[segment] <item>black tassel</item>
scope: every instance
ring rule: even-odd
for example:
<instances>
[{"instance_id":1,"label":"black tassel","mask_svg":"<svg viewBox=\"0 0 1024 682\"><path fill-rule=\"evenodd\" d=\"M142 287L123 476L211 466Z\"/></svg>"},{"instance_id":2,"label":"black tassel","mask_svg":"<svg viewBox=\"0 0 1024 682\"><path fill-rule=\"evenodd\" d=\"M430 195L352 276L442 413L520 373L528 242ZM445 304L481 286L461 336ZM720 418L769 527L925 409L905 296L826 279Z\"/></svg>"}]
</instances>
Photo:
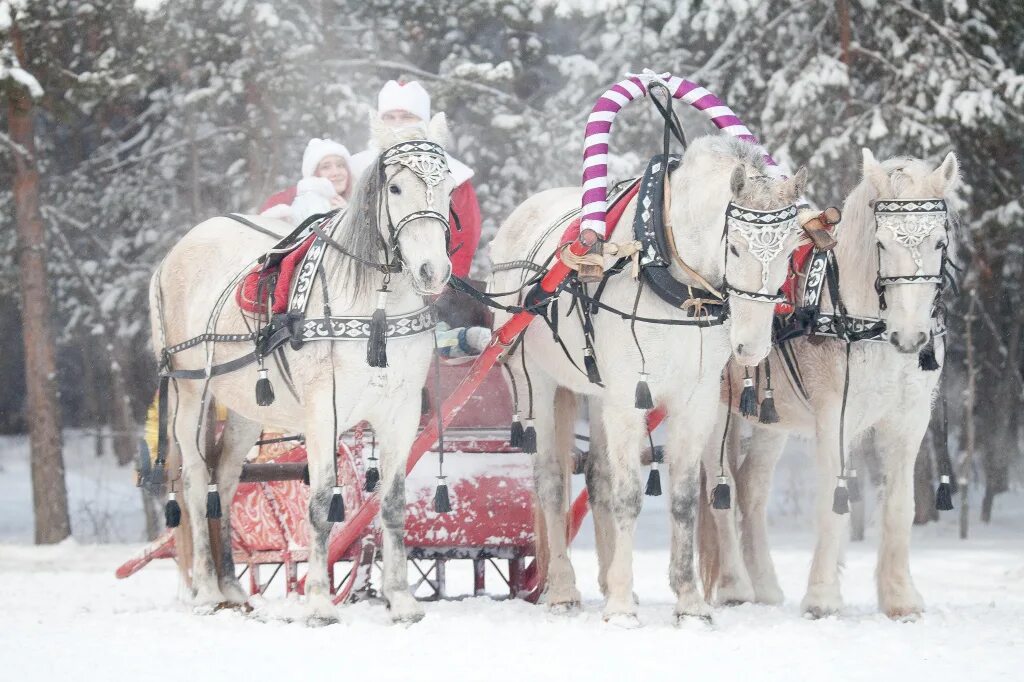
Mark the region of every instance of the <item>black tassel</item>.
<instances>
[{"instance_id":1,"label":"black tassel","mask_svg":"<svg viewBox=\"0 0 1024 682\"><path fill-rule=\"evenodd\" d=\"M536 431L533 425L533 420L528 419L523 434L521 450L526 453L533 454L537 453L537 436Z\"/></svg>"},{"instance_id":2,"label":"black tassel","mask_svg":"<svg viewBox=\"0 0 1024 682\"><path fill-rule=\"evenodd\" d=\"M165 507L165 524L167 528L175 528L180 525L181 517L181 509L179 504L176 499L176 493L170 491Z\"/></svg>"},{"instance_id":3,"label":"black tassel","mask_svg":"<svg viewBox=\"0 0 1024 682\"><path fill-rule=\"evenodd\" d=\"M429 392L425 386L421 390L421 416L428 415L431 411L431 405L430 396Z\"/></svg>"},{"instance_id":4,"label":"black tassel","mask_svg":"<svg viewBox=\"0 0 1024 682\"><path fill-rule=\"evenodd\" d=\"M712 507L717 510L728 510L731 506L731 492L725 476L719 476L718 483L712 490Z\"/></svg>"},{"instance_id":5,"label":"black tassel","mask_svg":"<svg viewBox=\"0 0 1024 682\"><path fill-rule=\"evenodd\" d=\"M268 376L268 370L261 367L258 371L258 378L255 388L255 392L256 402L258 406L271 406L275 400L275 396L273 388Z\"/></svg>"},{"instance_id":6,"label":"black tassel","mask_svg":"<svg viewBox=\"0 0 1024 682\"><path fill-rule=\"evenodd\" d=\"M742 415L748 417L756 417L758 413L757 397L753 379L746 375L743 381L744 388L741 393L739 407Z\"/></svg>"},{"instance_id":7,"label":"black tassel","mask_svg":"<svg viewBox=\"0 0 1024 682\"><path fill-rule=\"evenodd\" d=\"M524 437L524 428L518 413L514 413L512 417L512 421L510 429L509 446L519 448L523 447Z\"/></svg>"},{"instance_id":8,"label":"black tassel","mask_svg":"<svg viewBox=\"0 0 1024 682\"><path fill-rule=\"evenodd\" d=\"M602 384L602 379L592 350L589 346L584 349L584 363L589 382L593 384Z\"/></svg>"},{"instance_id":9,"label":"black tassel","mask_svg":"<svg viewBox=\"0 0 1024 682\"><path fill-rule=\"evenodd\" d=\"M649 476L646 484L645 495L650 496L658 496L662 495L662 491L660 474L658 462L656 461L651 461Z\"/></svg>"},{"instance_id":10,"label":"black tassel","mask_svg":"<svg viewBox=\"0 0 1024 682\"><path fill-rule=\"evenodd\" d=\"M308 464L304 466L302 480L305 485L308 486L310 485L310 475L309 468Z\"/></svg>"},{"instance_id":11,"label":"black tassel","mask_svg":"<svg viewBox=\"0 0 1024 682\"><path fill-rule=\"evenodd\" d=\"M847 486L849 494L849 499L851 503L859 503L863 498L861 486L855 469L850 469L847 478Z\"/></svg>"},{"instance_id":12,"label":"black tassel","mask_svg":"<svg viewBox=\"0 0 1024 682\"><path fill-rule=\"evenodd\" d=\"M763 424L772 424L780 422L780 418L776 409L773 394L773 389L769 388L765 390L765 396L760 405L760 412L759 421Z\"/></svg>"},{"instance_id":13,"label":"black tassel","mask_svg":"<svg viewBox=\"0 0 1024 682\"><path fill-rule=\"evenodd\" d=\"M642 410L649 410L654 408L653 400L649 386L647 382L649 375L645 373L641 372L635 390L635 408Z\"/></svg>"},{"instance_id":14,"label":"black tassel","mask_svg":"<svg viewBox=\"0 0 1024 682\"><path fill-rule=\"evenodd\" d=\"M219 519L222 515L221 501L217 485L211 483L208 487L208 491L206 503L206 517L209 519Z\"/></svg>"},{"instance_id":15,"label":"black tassel","mask_svg":"<svg viewBox=\"0 0 1024 682\"><path fill-rule=\"evenodd\" d=\"M952 488L949 475L940 475L940 482L936 494L936 499L935 503L937 511L949 511L953 510L952 497Z\"/></svg>"},{"instance_id":16,"label":"black tassel","mask_svg":"<svg viewBox=\"0 0 1024 682\"><path fill-rule=\"evenodd\" d=\"M344 521L345 517L344 502L342 494L342 488L339 486L333 486L332 493L328 511L327 520L330 523L338 523Z\"/></svg>"},{"instance_id":17,"label":"black tassel","mask_svg":"<svg viewBox=\"0 0 1024 682\"><path fill-rule=\"evenodd\" d=\"M388 291L386 286L378 290L378 300L377 307L371 318L367 351L367 363L370 367L381 368L387 367L386 341L387 321L385 309Z\"/></svg>"},{"instance_id":18,"label":"black tassel","mask_svg":"<svg viewBox=\"0 0 1024 682\"><path fill-rule=\"evenodd\" d=\"M841 515L849 513L850 509L850 497L846 479L842 477L838 477L836 487L834 491L833 502L833 513Z\"/></svg>"},{"instance_id":19,"label":"black tassel","mask_svg":"<svg viewBox=\"0 0 1024 682\"><path fill-rule=\"evenodd\" d=\"M366 473L364 491L370 493L374 492L379 484L380 478L379 468L376 465L376 458L371 458L369 468L367 468Z\"/></svg>"},{"instance_id":20,"label":"black tassel","mask_svg":"<svg viewBox=\"0 0 1024 682\"><path fill-rule=\"evenodd\" d=\"M449 492L445 477L439 476L434 498L434 511L437 513L449 513L452 511Z\"/></svg>"},{"instance_id":21,"label":"black tassel","mask_svg":"<svg viewBox=\"0 0 1024 682\"><path fill-rule=\"evenodd\" d=\"M934 341L930 341L919 353L919 368L924 371L935 371L940 369L935 353L934 345Z\"/></svg>"}]
</instances>

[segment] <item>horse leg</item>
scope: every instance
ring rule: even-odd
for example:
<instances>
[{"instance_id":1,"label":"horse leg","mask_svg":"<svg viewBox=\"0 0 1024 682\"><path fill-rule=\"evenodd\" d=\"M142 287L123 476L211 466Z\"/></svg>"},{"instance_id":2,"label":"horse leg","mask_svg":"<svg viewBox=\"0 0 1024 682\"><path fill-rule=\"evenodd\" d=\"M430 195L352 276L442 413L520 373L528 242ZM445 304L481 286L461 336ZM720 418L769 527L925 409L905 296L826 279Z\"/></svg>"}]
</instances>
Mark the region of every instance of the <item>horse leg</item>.
<instances>
[{"instance_id":1,"label":"horse leg","mask_svg":"<svg viewBox=\"0 0 1024 682\"><path fill-rule=\"evenodd\" d=\"M715 605L736 605L753 601L755 594L741 554L739 537L737 531L735 507L739 490L733 485L733 501L729 508L721 510L709 507L717 536L717 574L714 586L715 594L714 601ZM711 492L718 482L717 478L723 471L729 483L734 484L735 480L733 463L738 460L737 452L740 447L740 433L738 424L732 420L726 444L729 452L719 463L721 445L725 423L725 405L720 405L718 412L718 417L715 428L704 449L703 459L706 476L706 490L699 504L707 504L711 497ZM706 589L705 597L710 598L710 594Z\"/></svg>"},{"instance_id":2,"label":"horse leg","mask_svg":"<svg viewBox=\"0 0 1024 682\"><path fill-rule=\"evenodd\" d=\"M802 611L815 619L838 613L843 605L839 582L839 568L845 539L848 534L848 514L837 514L833 512L833 494L840 471L839 429L840 423L840 409L837 401L834 405L823 406L818 412L816 420L816 469L817 475L816 520L817 539L808 581L808 587L801 605Z\"/></svg>"},{"instance_id":3,"label":"horse leg","mask_svg":"<svg viewBox=\"0 0 1024 682\"><path fill-rule=\"evenodd\" d=\"M261 431L261 425L229 411L223 434L221 450L217 472L217 480L222 498L220 575L219 584L222 593L227 601L238 604L245 604L249 596L236 577L232 546L231 502L235 495L246 454L258 438Z\"/></svg>"},{"instance_id":4,"label":"horse leg","mask_svg":"<svg viewBox=\"0 0 1024 682\"><path fill-rule=\"evenodd\" d=\"M693 616L710 622L711 611L698 586L698 579L695 567L695 543L699 505L709 504L700 491L700 465L703 453L708 449L717 425L712 415L700 414L692 408L699 405L717 406L718 382L708 382L712 390L696 391L689 403L690 409L684 404L670 406L668 421L669 438L666 453L670 480L671 546L669 576L671 587L678 599L673 612L678 623ZM717 462L709 475L717 475Z\"/></svg>"},{"instance_id":5,"label":"horse leg","mask_svg":"<svg viewBox=\"0 0 1024 682\"><path fill-rule=\"evenodd\" d=\"M201 447L206 441L207 422L202 397L192 384L182 381L171 389L179 395L169 398L169 405L176 405L173 415L174 423L173 433L177 436L182 462L182 472L184 499L188 514L192 540L192 569L191 576L195 613L210 613L225 600L219 586L210 539L206 507L207 494L210 477Z\"/></svg>"},{"instance_id":6,"label":"horse leg","mask_svg":"<svg viewBox=\"0 0 1024 682\"><path fill-rule=\"evenodd\" d=\"M420 403L417 396L410 396L396 402L379 430L375 425L380 445L381 500L383 579L383 594L389 608L391 619L395 622L414 623L424 618L424 609L410 591L406 550L404 540L406 501L405 483L407 459L416 434L420 413Z\"/></svg>"},{"instance_id":7,"label":"horse leg","mask_svg":"<svg viewBox=\"0 0 1024 682\"><path fill-rule=\"evenodd\" d=\"M309 625L322 625L338 621L338 613L331 597L329 573L327 562L327 543L333 525L328 519L332 490L336 483L336 466L337 436L332 413L334 409L330 382L324 390L316 391L307 398L307 417L304 431L310 482L309 497L310 543L305 586L307 621Z\"/></svg>"},{"instance_id":8,"label":"horse leg","mask_svg":"<svg viewBox=\"0 0 1024 682\"><path fill-rule=\"evenodd\" d=\"M603 613L605 620L614 620L625 626L639 625L636 601L633 588L633 551L635 526L642 504L642 491L639 478L641 444L647 442L645 413L630 406L613 405L606 401L601 405L606 441L605 471L594 479L612 538L606 573L607 598Z\"/></svg>"},{"instance_id":9,"label":"horse leg","mask_svg":"<svg viewBox=\"0 0 1024 682\"><path fill-rule=\"evenodd\" d=\"M774 469L785 445L788 436L783 432L754 425L747 455L737 474L736 480L738 501L741 514L741 534L743 555L758 603L774 605L782 604L784 598L770 553L767 531L767 507Z\"/></svg>"},{"instance_id":10,"label":"horse leg","mask_svg":"<svg viewBox=\"0 0 1024 682\"><path fill-rule=\"evenodd\" d=\"M533 372L534 425L537 433L537 452L534 456L534 472L536 496L547 529L548 557L546 599L550 608L555 611L564 611L578 607L582 599L575 583L575 573L569 558L566 533L567 528L569 467L572 434L575 420L574 396L566 391L559 391L551 379L538 372ZM548 409L547 405L554 405L554 410Z\"/></svg>"},{"instance_id":11,"label":"horse leg","mask_svg":"<svg viewBox=\"0 0 1024 682\"><path fill-rule=\"evenodd\" d=\"M607 445L602 421L600 417L598 401L591 399L592 408L590 420L590 446L586 463L585 473L595 533L595 544L597 555L599 572L598 577L600 592L607 598L608 594L607 581L608 566L614 550L614 537L606 482L608 478Z\"/></svg>"},{"instance_id":12,"label":"horse leg","mask_svg":"<svg viewBox=\"0 0 1024 682\"><path fill-rule=\"evenodd\" d=\"M923 599L914 585L909 566L909 549L914 510L913 472L920 445L928 426L929 411L908 409L876 425L876 443L881 456L885 483L882 494L882 526L876 573L879 608L889 617L895 619L914 619L924 611ZM923 405L930 405L926 396Z\"/></svg>"}]
</instances>

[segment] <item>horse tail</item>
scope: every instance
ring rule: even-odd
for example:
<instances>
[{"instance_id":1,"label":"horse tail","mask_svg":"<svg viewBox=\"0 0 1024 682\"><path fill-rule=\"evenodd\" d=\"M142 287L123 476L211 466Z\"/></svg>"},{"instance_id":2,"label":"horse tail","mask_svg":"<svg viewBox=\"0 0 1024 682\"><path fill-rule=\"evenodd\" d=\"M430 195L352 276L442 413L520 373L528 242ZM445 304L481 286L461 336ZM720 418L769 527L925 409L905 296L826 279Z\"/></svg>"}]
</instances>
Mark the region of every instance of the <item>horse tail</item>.
<instances>
[{"instance_id":1,"label":"horse tail","mask_svg":"<svg viewBox=\"0 0 1024 682\"><path fill-rule=\"evenodd\" d=\"M717 533L707 497L707 477L705 467L701 462L699 476L698 515L698 545L699 569L705 598L709 603L713 596L713 592L720 576L720 560Z\"/></svg>"}]
</instances>

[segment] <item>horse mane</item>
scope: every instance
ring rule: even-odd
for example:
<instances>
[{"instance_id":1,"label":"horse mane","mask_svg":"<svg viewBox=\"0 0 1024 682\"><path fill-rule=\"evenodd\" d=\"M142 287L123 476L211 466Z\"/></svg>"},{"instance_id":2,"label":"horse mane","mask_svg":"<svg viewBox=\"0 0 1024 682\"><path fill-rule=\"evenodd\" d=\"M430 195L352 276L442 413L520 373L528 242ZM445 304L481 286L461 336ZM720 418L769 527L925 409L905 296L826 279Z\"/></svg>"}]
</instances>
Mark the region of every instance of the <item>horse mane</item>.
<instances>
[{"instance_id":1,"label":"horse mane","mask_svg":"<svg viewBox=\"0 0 1024 682\"><path fill-rule=\"evenodd\" d=\"M386 256L383 247L380 220L381 183L378 171L378 155L356 183L352 198L333 238L357 258L372 262L382 262ZM333 258L338 259L333 266L338 276L338 281L342 288L350 291L353 303L372 292L378 277L378 271L364 263L334 251Z\"/></svg>"}]
</instances>

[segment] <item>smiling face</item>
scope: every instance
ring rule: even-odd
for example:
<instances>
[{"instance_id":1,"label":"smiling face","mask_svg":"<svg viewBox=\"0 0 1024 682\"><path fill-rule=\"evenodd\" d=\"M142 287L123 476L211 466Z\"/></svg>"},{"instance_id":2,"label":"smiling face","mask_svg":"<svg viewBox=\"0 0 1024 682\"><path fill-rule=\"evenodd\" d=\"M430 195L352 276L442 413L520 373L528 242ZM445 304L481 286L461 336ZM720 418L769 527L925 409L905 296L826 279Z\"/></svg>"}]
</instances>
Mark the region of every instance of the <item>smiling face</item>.
<instances>
[{"instance_id":1,"label":"smiling face","mask_svg":"<svg viewBox=\"0 0 1024 682\"><path fill-rule=\"evenodd\" d=\"M349 168L344 158L338 155L327 155L319 162L314 173L315 176L328 179L332 184L337 194L347 197L351 183L351 178Z\"/></svg>"}]
</instances>

